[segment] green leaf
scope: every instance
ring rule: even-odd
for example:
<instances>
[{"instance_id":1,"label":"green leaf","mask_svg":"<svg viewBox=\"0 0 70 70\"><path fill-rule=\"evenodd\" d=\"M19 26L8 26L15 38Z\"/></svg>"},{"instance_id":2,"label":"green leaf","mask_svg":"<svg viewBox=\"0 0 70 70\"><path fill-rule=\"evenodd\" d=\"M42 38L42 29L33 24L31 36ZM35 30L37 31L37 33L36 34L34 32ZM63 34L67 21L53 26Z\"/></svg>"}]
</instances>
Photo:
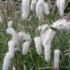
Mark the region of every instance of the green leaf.
<instances>
[{"instance_id":1,"label":"green leaf","mask_svg":"<svg viewBox=\"0 0 70 70\"><path fill-rule=\"evenodd\" d=\"M58 29L53 27L49 27L53 30L56 31L58 31Z\"/></svg>"}]
</instances>

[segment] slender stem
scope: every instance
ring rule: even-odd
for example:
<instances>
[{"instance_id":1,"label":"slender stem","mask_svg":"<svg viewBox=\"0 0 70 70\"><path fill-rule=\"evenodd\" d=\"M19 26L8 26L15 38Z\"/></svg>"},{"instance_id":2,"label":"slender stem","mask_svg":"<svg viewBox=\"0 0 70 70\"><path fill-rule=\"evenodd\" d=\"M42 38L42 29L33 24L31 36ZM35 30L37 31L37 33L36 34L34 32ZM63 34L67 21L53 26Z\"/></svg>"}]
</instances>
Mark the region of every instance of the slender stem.
<instances>
[{"instance_id":1,"label":"slender stem","mask_svg":"<svg viewBox=\"0 0 70 70\"><path fill-rule=\"evenodd\" d=\"M43 68L38 68L39 70L43 69L41 70L48 69L52 69L54 67L41 67ZM61 67L62 69L65 68L70 68L70 67Z\"/></svg>"}]
</instances>

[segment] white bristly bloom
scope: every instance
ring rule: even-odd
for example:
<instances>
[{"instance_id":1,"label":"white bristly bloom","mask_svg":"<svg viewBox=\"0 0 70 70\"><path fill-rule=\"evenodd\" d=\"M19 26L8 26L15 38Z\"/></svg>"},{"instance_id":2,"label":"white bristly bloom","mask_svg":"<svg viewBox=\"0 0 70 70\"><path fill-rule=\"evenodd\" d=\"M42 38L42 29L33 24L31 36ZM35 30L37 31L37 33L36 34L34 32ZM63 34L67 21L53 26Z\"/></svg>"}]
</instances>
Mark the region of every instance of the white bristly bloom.
<instances>
[{"instance_id":1,"label":"white bristly bloom","mask_svg":"<svg viewBox=\"0 0 70 70\"><path fill-rule=\"evenodd\" d=\"M49 7L47 3L44 3L44 11L46 15L49 15L50 13Z\"/></svg>"},{"instance_id":2,"label":"white bristly bloom","mask_svg":"<svg viewBox=\"0 0 70 70\"><path fill-rule=\"evenodd\" d=\"M44 24L40 26L38 26L38 30L41 30L41 33L44 33L44 30L50 27L49 26L48 24Z\"/></svg>"},{"instance_id":3,"label":"white bristly bloom","mask_svg":"<svg viewBox=\"0 0 70 70\"><path fill-rule=\"evenodd\" d=\"M46 44L45 46L44 44L44 52L45 60L49 62L51 58L51 48L50 50L51 45L50 44Z\"/></svg>"},{"instance_id":4,"label":"white bristly bloom","mask_svg":"<svg viewBox=\"0 0 70 70\"><path fill-rule=\"evenodd\" d=\"M43 45L47 44L51 44L52 41L56 33L57 32L49 28L46 32L44 42L43 40Z\"/></svg>"},{"instance_id":5,"label":"white bristly bloom","mask_svg":"<svg viewBox=\"0 0 70 70\"><path fill-rule=\"evenodd\" d=\"M22 8L21 6L22 12L22 19L25 20L28 18L30 11L30 0L22 0Z\"/></svg>"},{"instance_id":6,"label":"white bristly bloom","mask_svg":"<svg viewBox=\"0 0 70 70\"><path fill-rule=\"evenodd\" d=\"M45 40L45 35L46 31L49 27L49 25L48 24L44 24L40 26L38 26L38 30L42 32L40 32L41 41L43 42L44 38Z\"/></svg>"},{"instance_id":7,"label":"white bristly bloom","mask_svg":"<svg viewBox=\"0 0 70 70\"><path fill-rule=\"evenodd\" d=\"M45 39L43 41L42 45L44 46L44 50L45 60L48 61L49 61L51 57L50 52L51 54L51 44L54 37L56 33L56 31L53 31L53 30L49 28L46 32L45 35Z\"/></svg>"},{"instance_id":8,"label":"white bristly bloom","mask_svg":"<svg viewBox=\"0 0 70 70\"><path fill-rule=\"evenodd\" d=\"M36 13L38 17L38 18L41 22L44 18L44 1L42 0L38 0L37 4L36 5Z\"/></svg>"},{"instance_id":9,"label":"white bristly bloom","mask_svg":"<svg viewBox=\"0 0 70 70\"><path fill-rule=\"evenodd\" d=\"M13 65L13 70L16 70L14 66Z\"/></svg>"},{"instance_id":10,"label":"white bristly bloom","mask_svg":"<svg viewBox=\"0 0 70 70\"><path fill-rule=\"evenodd\" d=\"M56 21L51 25L51 26L58 29L59 30L67 30L67 32L70 28L70 22L65 19L60 19Z\"/></svg>"},{"instance_id":11,"label":"white bristly bloom","mask_svg":"<svg viewBox=\"0 0 70 70\"><path fill-rule=\"evenodd\" d=\"M30 35L26 34L26 33L21 31L21 32L18 33L18 35L21 40L25 40L31 42L31 38Z\"/></svg>"},{"instance_id":12,"label":"white bristly bloom","mask_svg":"<svg viewBox=\"0 0 70 70\"><path fill-rule=\"evenodd\" d=\"M30 8L31 6L31 11L35 11L36 10L36 6L37 0L33 0L31 1L31 5Z\"/></svg>"},{"instance_id":13,"label":"white bristly bloom","mask_svg":"<svg viewBox=\"0 0 70 70\"><path fill-rule=\"evenodd\" d=\"M6 33L10 34L12 37L11 41L12 40L15 41L16 45L16 49L19 49L20 48L19 44L20 46L20 43L17 32L11 27L11 28L6 29Z\"/></svg>"},{"instance_id":14,"label":"white bristly bloom","mask_svg":"<svg viewBox=\"0 0 70 70\"><path fill-rule=\"evenodd\" d=\"M17 42L18 40L17 41L18 37L17 32L12 28L8 28L7 30L6 28L6 33L10 34L11 36L12 34L12 40L15 40ZM17 43L17 44L18 44L19 43Z\"/></svg>"},{"instance_id":15,"label":"white bristly bloom","mask_svg":"<svg viewBox=\"0 0 70 70\"><path fill-rule=\"evenodd\" d=\"M12 21L11 21L8 23L8 29L6 29L6 33L10 34L12 36L12 39L8 42L8 47L9 49L8 49L8 52L6 54L4 58L4 62L3 62L3 70L8 70L10 66L11 59L14 57L14 55L17 50L20 50L20 45L22 45L22 54L24 54L24 55L27 54L29 45L30 46L31 38L30 35L27 34L25 34L25 32L18 32L18 33L12 28L12 25L13 24ZM23 43L24 40L26 41ZM23 44L23 45L22 44Z\"/></svg>"},{"instance_id":16,"label":"white bristly bloom","mask_svg":"<svg viewBox=\"0 0 70 70\"><path fill-rule=\"evenodd\" d=\"M57 0L56 3L59 10L61 16L63 17L64 13L65 5L65 0Z\"/></svg>"},{"instance_id":17,"label":"white bristly bloom","mask_svg":"<svg viewBox=\"0 0 70 70\"><path fill-rule=\"evenodd\" d=\"M25 55L28 53L29 45L30 47L30 42L29 41L25 41L22 46L22 54Z\"/></svg>"},{"instance_id":18,"label":"white bristly bloom","mask_svg":"<svg viewBox=\"0 0 70 70\"><path fill-rule=\"evenodd\" d=\"M60 57L60 50L56 49L54 52L54 69L58 69L59 65Z\"/></svg>"},{"instance_id":19,"label":"white bristly bloom","mask_svg":"<svg viewBox=\"0 0 70 70\"><path fill-rule=\"evenodd\" d=\"M40 37L36 37L34 38L35 46L36 50L38 55L41 55L42 53L42 49L41 42L41 38Z\"/></svg>"},{"instance_id":20,"label":"white bristly bloom","mask_svg":"<svg viewBox=\"0 0 70 70\"><path fill-rule=\"evenodd\" d=\"M12 27L13 25L13 21L9 21L8 23L8 27Z\"/></svg>"},{"instance_id":21,"label":"white bristly bloom","mask_svg":"<svg viewBox=\"0 0 70 70\"><path fill-rule=\"evenodd\" d=\"M3 70L8 70L10 66L11 59L14 57L15 49L15 42L12 40L8 42L8 45L9 49L4 58L3 65Z\"/></svg>"},{"instance_id":22,"label":"white bristly bloom","mask_svg":"<svg viewBox=\"0 0 70 70\"><path fill-rule=\"evenodd\" d=\"M51 43L56 33L56 32L50 29L49 26L50 25L45 24L43 25L38 27L39 30L41 30L41 35L40 33L41 37L40 35L42 42L43 47L44 45L44 50L45 60L48 61L51 59L51 53L50 55L51 51Z\"/></svg>"},{"instance_id":23,"label":"white bristly bloom","mask_svg":"<svg viewBox=\"0 0 70 70\"><path fill-rule=\"evenodd\" d=\"M0 21L2 24L2 17L0 15Z\"/></svg>"}]
</instances>

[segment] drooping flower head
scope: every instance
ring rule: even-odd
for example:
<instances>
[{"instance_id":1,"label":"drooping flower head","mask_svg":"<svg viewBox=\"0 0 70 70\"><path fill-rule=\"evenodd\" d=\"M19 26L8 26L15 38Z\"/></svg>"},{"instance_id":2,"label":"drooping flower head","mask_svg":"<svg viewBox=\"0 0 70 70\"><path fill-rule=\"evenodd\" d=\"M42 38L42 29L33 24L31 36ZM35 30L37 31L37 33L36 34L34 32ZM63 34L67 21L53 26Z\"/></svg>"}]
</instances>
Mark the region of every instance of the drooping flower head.
<instances>
[{"instance_id":1,"label":"drooping flower head","mask_svg":"<svg viewBox=\"0 0 70 70\"><path fill-rule=\"evenodd\" d=\"M36 10L36 6L37 0L33 0L31 1L31 5L30 8L31 6L31 11L35 11Z\"/></svg>"},{"instance_id":2,"label":"drooping flower head","mask_svg":"<svg viewBox=\"0 0 70 70\"><path fill-rule=\"evenodd\" d=\"M44 1L42 0L38 0L36 7L36 13L38 17L38 18L41 22L44 18Z\"/></svg>"},{"instance_id":3,"label":"drooping flower head","mask_svg":"<svg viewBox=\"0 0 70 70\"><path fill-rule=\"evenodd\" d=\"M43 54L42 53L42 48L41 43L42 45L41 40L41 38L40 37L36 37L34 38L35 46L38 56L39 55Z\"/></svg>"},{"instance_id":4,"label":"drooping flower head","mask_svg":"<svg viewBox=\"0 0 70 70\"><path fill-rule=\"evenodd\" d=\"M21 6L22 12L22 19L25 20L28 18L30 11L30 0L22 0L22 8Z\"/></svg>"},{"instance_id":5,"label":"drooping flower head","mask_svg":"<svg viewBox=\"0 0 70 70\"><path fill-rule=\"evenodd\" d=\"M65 0L57 0L56 3L57 6L59 10L61 16L62 18L64 14L65 4Z\"/></svg>"}]
</instances>

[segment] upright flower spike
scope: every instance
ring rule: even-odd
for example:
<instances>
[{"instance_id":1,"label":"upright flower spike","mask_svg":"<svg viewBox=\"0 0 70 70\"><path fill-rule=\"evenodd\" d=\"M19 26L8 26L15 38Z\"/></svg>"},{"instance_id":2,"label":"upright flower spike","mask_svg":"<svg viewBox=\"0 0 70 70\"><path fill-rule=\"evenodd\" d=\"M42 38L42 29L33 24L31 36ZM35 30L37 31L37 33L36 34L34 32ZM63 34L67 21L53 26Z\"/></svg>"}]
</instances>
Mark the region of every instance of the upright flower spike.
<instances>
[{"instance_id":1,"label":"upright flower spike","mask_svg":"<svg viewBox=\"0 0 70 70\"><path fill-rule=\"evenodd\" d=\"M42 45L44 46L44 50L45 60L48 61L51 59L51 53L50 55L51 51L51 44L54 37L56 33L56 31L53 31L53 30L49 28L46 32L45 35L45 39L43 41Z\"/></svg>"},{"instance_id":2,"label":"upright flower spike","mask_svg":"<svg viewBox=\"0 0 70 70\"><path fill-rule=\"evenodd\" d=\"M25 41L22 46L22 54L25 55L28 53L29 45L30 47L30 42L29 41Z\"/></svg>"},{"instance_id":3,"label":"upright flower spike","mask_svg":"<svg viewBox=\"0 0 70 70\"><path fill-rule=\"evenodd\" d=\"M39 20L42 21L43 21L44 17L44 1L42 0L38 0L36 7L36 13L38 17Z\"/></svg>"},{"instance_id":4,"label":"upright flower spike","mask_svg":"<svg viewBox=\"0 0 70 70\"><path fill-rule=\"evenodd\" d=\"M30 0L22 0L22 8L21 6L22 12L22 19L25 20L28 18L30 11Z\"/></svg>"},{"instance_id":5,"label":"upright flower spike","mask_svg":"<svg viewBox=\"0 0 70 70\"><path fill-rule=\"evenodd\" d=\"M35 11L36 10L36 6L37 0L33 0L31 1L31 5L30 8L31 6L31 11Z\"/></svg>"},{"instance_id":6,"label":"upright flower spike","mask_svg":"<svg viewBox=\"0 0 70 70\"><path fill-rule=\"evenodd\" d=\"M3 65L3 70L8 70L10 66L11 59L14 57L15 49L15 42L12 40L8 42L8 45L9 49L4 58Z\"/></svg>"},{"instance_id":7,"label":"upright flower spike","mask_svg":"<svg viewBox=\"0 0 70 70\"><path fill-rule=\"evenodd\" d=\"M56 49L54 52L54 69L58 69L59 67L60 55L60 50Z\"/></svg>"},{"instance_id":8,"label":"upright flower spike","mask_svg":"<svg viewBox=\"0 0 70 70\"><path fill-rule=\"evenodd\" d=\"M44 11L46 15L49 15L50 13L50 11L47 3L44 3Z\"/></svg>"},{"instance_id":9,"label":"upright flower spike","mask_svg":"<svg viewBox=\"0 0 70 70\"><path fill-rule=\"evenodd\" d=\"M57 6L59 10L61 16L62 18L64 14L65 4L65 0L57 0L56 3Z\"/></svg>"},{"instance_id":10,"label":"upright flower spike","mask_svg":"<svg viewBox=\"0 0 70 70\"><path fill-rule=\"evenodd\" d=\"M42 49L41 42L41 38L40 37L36 37L34 38L35 46L36 50L38 55L41 55L42 53Z\"/></svg>"}]
</instances>

